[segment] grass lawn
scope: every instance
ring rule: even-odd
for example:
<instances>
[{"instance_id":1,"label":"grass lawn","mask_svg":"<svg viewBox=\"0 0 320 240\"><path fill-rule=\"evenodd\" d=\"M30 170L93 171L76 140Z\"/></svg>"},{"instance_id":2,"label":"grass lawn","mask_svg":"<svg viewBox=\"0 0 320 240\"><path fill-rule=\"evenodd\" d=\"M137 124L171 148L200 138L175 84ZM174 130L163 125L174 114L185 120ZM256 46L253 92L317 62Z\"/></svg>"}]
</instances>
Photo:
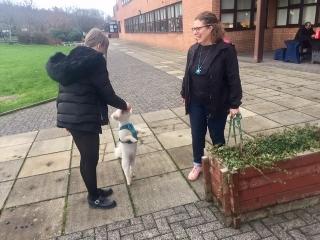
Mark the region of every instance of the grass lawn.
<instances>
[{"instance_id":1,"label":"grass lawn","mask_svg":"<svg viewBox=\"0 0 320 240\"><path fill-rule=\"evenodd\" d=\"M12 45L4 44L0 44L0 113L2 113L14 109L26 106L55 97L57 94L57 83L51 80L46 74L45 65L49 57L58 51L61 51L67 53L71 50L71 47L39 45L22 45L16 44Z\"/></svg>"}]
</instances>

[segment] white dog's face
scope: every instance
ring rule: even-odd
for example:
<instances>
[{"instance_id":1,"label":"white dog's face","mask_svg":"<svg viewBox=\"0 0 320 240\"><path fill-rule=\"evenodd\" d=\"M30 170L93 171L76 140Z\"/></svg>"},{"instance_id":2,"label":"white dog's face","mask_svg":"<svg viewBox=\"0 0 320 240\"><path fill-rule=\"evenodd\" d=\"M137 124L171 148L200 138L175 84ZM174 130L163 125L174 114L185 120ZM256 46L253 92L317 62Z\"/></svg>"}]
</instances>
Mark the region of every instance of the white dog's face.
<instances>
[{"instance_id":1,"label":"white dog's face","mask_svg":"<svg viewBox=\"0 0 320 240\"><path fill-rule=\"evenodd\" d=\"M111 118L117 121L121 122L128 121L132 112L132 110L128 111L123 110L119 109L116 110L116 111L111 114Z\"/></svg>"}]
</instances>

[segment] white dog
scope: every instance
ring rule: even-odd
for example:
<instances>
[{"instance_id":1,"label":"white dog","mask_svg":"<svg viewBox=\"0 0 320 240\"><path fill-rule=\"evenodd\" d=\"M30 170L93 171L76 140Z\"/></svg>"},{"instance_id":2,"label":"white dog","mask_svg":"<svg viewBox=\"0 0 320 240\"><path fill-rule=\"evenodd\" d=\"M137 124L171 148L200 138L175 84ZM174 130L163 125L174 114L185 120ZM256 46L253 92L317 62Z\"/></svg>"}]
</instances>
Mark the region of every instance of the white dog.
<instances>
[{"instance_id":1,"label":"white dog","mask_svg":"<svg viewBox=\"0 0 320 240\"><path fill-rule=\"evenodd\" d=\"M115 156L122 159L121 163L123 171L126 177L127 185L131 185L133 174L133 170L135 162L135 158L136 154L138 138L137 136L138 132L133 125L129 120L132 111L126 111L118 109L110 116L115 120L119 122L119 145L115 149Z\"/></svg>"}]
</instances>

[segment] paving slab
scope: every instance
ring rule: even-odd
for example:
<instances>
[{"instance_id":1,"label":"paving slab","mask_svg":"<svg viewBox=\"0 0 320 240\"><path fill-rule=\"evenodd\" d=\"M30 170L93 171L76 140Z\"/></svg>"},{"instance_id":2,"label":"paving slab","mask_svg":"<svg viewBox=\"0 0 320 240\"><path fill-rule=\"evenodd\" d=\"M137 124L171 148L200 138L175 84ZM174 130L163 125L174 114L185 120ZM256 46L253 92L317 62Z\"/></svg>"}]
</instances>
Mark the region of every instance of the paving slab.
<instances>
[{"instance_id":1,"label":"paving slab","mask_svg":"<svg viewBox=\"0 0 320 240\"><path fill-rule=\"evenodd\" d=\"M142 114L143 119L148 123L150 122L162 120L173 118L177 117L176 116L171 110L162 110L158 111L150 112Z\"/></svg>"},{"instance_id":2,"label":"paving slab","mask_svg":"<svg viewBox=\"0 0 320 240\"><path fill-rule=\"evenodd\" d=\"M140 138L139 139L137 149L137 155L139 155L154 152L159 151L164 149L162 147L156 138L152 135L144 137Z\"/></svg>"},{"instance_id":3,"label":"paving slab","mask_svg":"<svg viewBox=\"0 0 320 240\"><path fill-rule=\"evenodd\" d=\"M316 105L301 108L295 109L298 111L309 115L317 118L318 117L320 116L320 104L316 104Z\"/></svg>"},{"instance_id":4,"label":"paving slab","mask_svg":"<svg viewBox=\"0 0 320 240\"><path fill-rule=\"evenodd\" d=\"M36 138L36 141L40 141L52 139L56 138L69 136L71 135L67 130L63 128L59 128L55 127L56 128L51 128L43 129L39 130L39 132Z\"/></svg>"},{"instance_id":5,"label":"paving slab","mask_svg":"<svg viewBox=\"0 0 320 240\"><path fill-rule=\"evenodd\" d=\"M0 182L5 181L11 180L15 179L20 169L23 162L22 158L21 160L17 160L2 162L0 162Z\"/></svg>"},{"instance_id":6,"label":"paving slab","mask_svg":"<svg viewBox=\"0 0 320 240\"><path fill-rule=\"evenodd\" d=\"M72 154L72 156L80 156L80 153L75 143L73 143ZM100 144L99 147L99 155L103 155L105 151L105 149L108 144ZM112 142L113 146L115 145Z\"/></svg>"},{"instance_id":7,"label":"paving slab","mask_svg":"<svg viewBox=\"0 0 320 240\"><path fill-rule=\"evenodd\" d=\"M138 133L138 138L149 136L154 134L152 132L146 123L139 123L141 124L136 124L134 125ZM118 138L115 139L119 139L118 136L118 131L114 133L116 133L117 134L113 134Z\"/></svg>"},{"instance_id":8,"label":"paving slab","mask_svg":"<svg viewBox=\"0 0 320 240\"><path fill-rule=\"evenodd\" d=\"M26 156L29 150L32 143L28 143L24 144L20 144L20 145L4 147L0 148L1 155L0 158L0 162L10 161L15 160L24 159Z\"/></svg>"},{"instance_id":9,"label":"paving slab","mask_svg":"<svg viewBox=\"0 0 320 240\"><path fill-rule=\"evenodd\" d=\"M159 175L165 173L172 172L177 170L174 164L167 153L164 151L158 151L160 152L155 152L147 154L137 156L136 159L136 163L134 169L134 173L135 175L134 180Z\"/></svg>"},{"instance_id":10,"label":"paving slab","mask_svg":"<svg viewBox=\"0 0 320 240\"><path fill-rule=\"evenodd\" d=\"M180 118L186 123L186 124L190 126L190 119L189 115L186 115Z\"/></svg>"},{"instance_id":11,"label":"paving slab","mask_svg":"<svg viewBox=\"0 0 320 240\"><path fill-rule=\"evenodd\" d=\"M104 154L114 154L115 148L115 143L113 142L111 143L107 143L104 150Z\"/></svg>"},{"instance_id":12,"label":"paving slab","mask_svg":"<svg viewBox=\"0 0 320 240\"><path fill-rule=\"evenodd\" d=\"M281 105L285 107L292 108L297 108L305 106L310 106L314 105L314 102L304 99L300 97L296 97L294 96L286 97L287 96L279 98L274 98L274 100L270 100L277 104Z\"/></svg>"},{"instance_id":13,"label":"paving slab","mask_svg":"<svg viewBox=\"0 0 320 240\"><path fill-rule=\"evenodd\" d=\"M290 125L295 124L308 122L313 120L317 120L315 118L310 116L303 113L292 110L287 110L289 111L284 111L276 113L264 115L268 118L283 125Z\"/></svg>"},{"instance_id":14,"label":"paving slab","mask_svg":"<svg viewBox=\"0 0 320 240\"><path fill-rule=\"evenodd\" d=\"M248 109L259 114L265 114L277 112L283 111L289 109L287 108L282 106L271 102L262 102L264 103L260 103L251 105L246 105L246 109Z\"/></svg>"},{"instance_id":15,"label":"paving slab","mask_svg":"<svg viewBox=\"0 0 320 240\"><path fill-rule=\"evenodd\" d=\"M80 155L74 155L76 156L71 156L71 168L78 167L80 166ZM104 161L104 156L103 154L99 154L99 160L97 161L101 162ZM112 155L114 155L113 152Z\"/></svg>"},{"instance_id":16,"label":"paving slab","mask_svg":"<svg viewBox=\"0 0 320 240\"><path fill-rule=\"evenodd\" d=\"M63 210L65 201L64 198L59 198L54 200L23 206L17 208L13 208L4 210L0 218L0 239L46 239L55 237L61 235L61 230L63 218Z\"/></svg>"},{"instance_id":17,"label":"paving slab","mask_svg":"<svg viewBox=\"0 0 320 240\"><path fill-rule=\"evenodd\" d=\"M119 184L124 183L124 178L120 164L118 160L115 161L99 163L97 167L97 181L98 187L103 187L115 185ZM87 191L84 183L80 173L80 169L78 168L72 168L71 171L70 181L69 192L71 194L76 193L83 192Z\"/></svg>"},{"instance_id":18,"label":"paving slab","mask_svg":"<svg viewBox=\"0 0 320 240\"><path fill-rule=\"evenodd\" d=\"M245 108L240 107L240 111L243 118L252 117L250 116L254 116L258 115L256 113L249 110Z\"/></svg>"},{"instance_id":19,"label":"paving slab","mask_svg":"<svg viewBox=\"0 0 320 240\"><path fill-rule=\"evenodd\" d=\"M248 105L256 104L261 103L261 99L256 97L249 94L245 94L247 95L244 95L242 100L243 104L240 106L244 107Z\"/></svg>"},{"instance_id":20,"label":"paving slab","mask_svg":"<svg viewBox=\"0 0 320 240\"><path fill-rule=\"evenodd\" d=\"M169 132L158 134L157 136L160 142L164 147L166 149L174 148L184 146L192 144L191 131L190 129L183 129L181 130L180 130Z\"/></svg>"},{"instance_id":21,"label":"paving slab","mask_svg":"<svg viewBox=\"0 0 320 240\"><path fill-rule=\"evenodd\" d=\"M320 120L314 120L316 121L312 121L305 123L301 123L287 126L288 128L301 127L305 127L307 125L313 126L317 126L320 127Z\"/></svg>"},{"instance_id":22,"label":"paving slab","mask_svg":"<svg viewBox=\"0 0 320 240\"><path fill-rule=\"evenodd\" d=\"M5 147L18 145L22 144L31 143L33 142L37 134L37 131L33 131L35 132L30 132L18 134L6 136L0 137L0 148Z\"/></svg>"},{"instance_id":23,"label":"paving slab","mask_svg":"<svg viewBox=\"0 0 320 240\"><path fill-rule=\"evenodd\" d=\"M26 158L25 162L19 174L19 178L31 176L48 173L61 170L68 169L69 167L71 155L71 151L66 151L62 152L44 155L34 157Z\"/></svg>"},{"instance_id":24,"label":"paving slab","mask_svg":"<svg viewBox=\"0 0 320 240\"><path fill-rule=\"evenodd\" d=\"M200 199L201 200L205 200L204 178L202 172L199 177L196 181L189 181L189 183L197 194ZM182 172L186 179L188 175L192 169L193 168L189 168L182 171Z\"/></svg>"},{"instance_id":25,"label":"paving slab","mask_svg":"<svg viewBox=\"0 0 320 240\"><path fill-rule=\"evenodd\" d=\"M281 127L281 124L278 123L270 120L264 117L258 115L256 116L250 117L243 119L243 121L242 126L244 131L249 133L257 131L261 131L269 129Z\"/></svg>"},{"instance_id":26,"label":"paving slab","mask_svg":"<svg viewBox=\"0 0 320 240\"><path fill-rule=\"evenodd\" d=\"M36 156L46 154L71 150L72 142L72 137L70 136L66 136L68 137L63 137L47 140L35 142L32 147L28 155L28 157Z\"/></svg>"},{"instance_id":27,"label":"paving slab","mask_svg":"<svg viewBox=\"0 0 320 240\"><path fill-rule=\"evenodd\" d=\"M176 148L168 149L168 152L169 154L172 158L174 162L178 165L179 169L184 169L188 168L193 167L193 158L192 145L186 145L188 146L184 146Z\"/></svg>"},{"instance_id":28,"label":"paving slab","mask_svg":"<svg viewBox=\"0 0 320 240\"><path fill-rule=\"evenodd\" d=\"M261 131L255 132L250 133L250 135L254 136L252 137L261 136L269 136L275 133L279 133L284 131L285 130L290 128L287 127L278 127L280 128L275 128Z\"/></svg>"},{"instance_id":29,"label":"paving slab","mask_svg":"<svg viewBox=\"0 0 320 240\"><path fill-rule=\"evenodd\" d=\"M174 172L172 173L164 174L160 176L153 177L135 181L130 187L130 191L133 203L136 210L137 215L142 215L181 205L193 202L198 200L198 199L194 192L191 190L186 181L182 176L180 172Z\"/></svg>"},{"instance_id":30,"label":"paving slab","mask_svg":"<svg viewBox=\"0 0 320 240\"><path fill-rule=\"evenodd\" d=\"M182 129L186 129L190 127L189 126L179 118L173 118L171 119L162 120L158 121L150 122L149 125L152 131L156 134L164 133L166 132L170 132Z\"/></svg>"},{"instance_id":31,"label":"paving slab","mask_svg":"<svg viewBox=\"0 0 320 240\"><path fill-rule=\"evenodd\" d=\"M70 233L87 229L118 221L133 218L133 212L126 186L123 184L112 187L114 192L111 198L117 201L117 207L108 210L94 209L89 208L86 197L88 195L85 193L70 195L68 199L67 215L66 226L66 233Z\"/></svg>"},{"instance_id":32,"label":"paving slab","mask_svg":"<svg viewBox=\"0 0 320 240\"><path fill-rule=\"evenodd\" d=\"M108 130L103 130L101 135L100 133L100 144L114 143L114 141L111 129L106 129Z\"/></svg>"},{"instance_id":33,"label":"paving slab","mask_svg":"<svg viewBox=\"0 0 320 240\"><path fill-rule=\"evenodd\" d=\"M110 153L105 153L105 155L102 155L102 162L108 161L112 161L117 159L114 153L114 152ZM79 163L78 167L80 165ZM99 160L100 162L100 157Z\"/></svg>"},{"instance_id":34,"label":"paving slab","mask_svg":"<svg viewBox=\"0 0 320 240\"><path fill-rule=\"evenodd\" d=\"M178 116L180 117L185 116L185 107L183 106L184 107L172 108L171 111L172 111Z\"/></svg>"},{"instance_id":35,"label":"paving slab","mask_svg":"<svg viewBox=\"0 0 320 240\"><path fill-rule=\"evenodd\" d=\"M6 182L1 182L0 185L0 208L1 210L3 206L6 199L7 199L7 195L8 196L12 186L14 182L15 181L8 181Z\"/></svg>"},{"instance_id":36,"label":"paving slab","mask_svg":"<svg viewBox=\"0 0 320 240\"><path fill-rule=\"evenodd\" d=\"M26 178L18 179L15 183L11 191L7 202L5 207L7 208L15 206L23 205L41 201L48 200L61 197L66 195L67 191L68 177L69 175L67 170L58 172L35 176Z\"/></svg>"}]
</instances>

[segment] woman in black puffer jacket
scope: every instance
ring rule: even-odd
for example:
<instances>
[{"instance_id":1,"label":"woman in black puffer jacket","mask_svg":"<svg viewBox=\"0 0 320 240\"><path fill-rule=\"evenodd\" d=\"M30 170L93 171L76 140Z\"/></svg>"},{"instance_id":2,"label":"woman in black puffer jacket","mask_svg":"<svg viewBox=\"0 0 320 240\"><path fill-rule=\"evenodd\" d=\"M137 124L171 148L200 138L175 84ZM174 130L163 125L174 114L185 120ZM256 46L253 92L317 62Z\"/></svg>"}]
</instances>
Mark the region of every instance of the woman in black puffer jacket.
<instances>
[{"instance_id":1,"label":"woman in black puffer jacket","mask_svg":"<svg viewBox=\"0 0 320 240\"><path fill-rule=\"evenodd\" d=\"M116 202L107 198L113 192L111 188L105 190L97 188L96 168L99 157L99 133L102 133L101 125L108 124L107 104L123 110L130 110L131 106L115 94L110 82L104 56L107 52L109 42L107 37L101 30L94 28L89 31L85 39L85 46L80 46L73 49L67 56L62 53L57 53L50 58L46 66L48 74L51 78L59 83L59 91L57 99L57 126L61 128L66 128L71 134L79 150L81 158L80 163L80 171L83 179L88 191L88 202L91 208L112 208L116 206Z\"/></svg>"}]
</instances>

